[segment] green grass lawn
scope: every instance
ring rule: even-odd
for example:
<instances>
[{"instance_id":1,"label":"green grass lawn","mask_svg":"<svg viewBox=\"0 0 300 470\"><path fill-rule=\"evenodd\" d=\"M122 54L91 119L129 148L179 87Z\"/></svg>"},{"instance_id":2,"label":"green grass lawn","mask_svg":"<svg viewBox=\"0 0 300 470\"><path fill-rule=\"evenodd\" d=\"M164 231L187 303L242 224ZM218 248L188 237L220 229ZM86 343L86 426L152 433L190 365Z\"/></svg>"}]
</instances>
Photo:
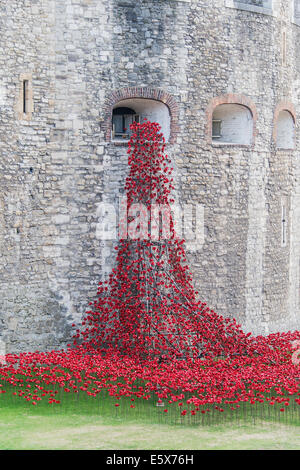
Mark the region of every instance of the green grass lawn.
<instances>
[{"instance_id":1,"label":"green grass lawn","mask_svg":"<svg viewBox=\"0 0 300 470\"><path fill-rule=\"evenodd\" d=\"M121 450L127 449L132 450L148 449L155 450L179 450L192 449L215 450L226 449L257 450L276 449L281 450L300 449L300 427L279 423L257 422L253 424L206 426L188 426L161 424L142 424L138 422L124 422L119 418L115 417L111 418L77 413L76 414L59 412L38 414L25 407L21 408L10 409L0 409L0 449L21 450L39 449L46 450L73 450L77 449L88 450L92 449Z\"/></svg>"},{"instance_id":2,"label":"green grass lawn","mask_svg":"<svg viewBox=\"0 0 300 470\"><path fill-rule=\"evenodd\" d=\"M129 412L129 403L121 402L118 408L114 407L115 399L105 400L101 407L93 400L87 400L84 395L75 398L70 396L60 405L49 405L45 402L35 407L20 399L2 395L0 399L0 450L15 450L124 450L149 450L183 450L188 449L199 450L218 450L225 449L258 450L277 449L281 450L300 449L300 428L298 420L286 420L285 416L279 415L279 421L264 419L247 415L245 419L241 419L237 416L230 421L230 414L217 414L221 419L220 423L204 421L197 422L173 420L152 402L142 402ZM126 404L128 409L124 411Z\"/></svg>"},{"instance_id":3,"label":"green grass lawn","mask_svg":"<svg viewBox=\"0 0 300 470\"><path fill-rule=\"evenodd\" d=\"M38 402L37 406L12 394L16 389L6 384L6 393L0 394L0 449L15 450L139 450L223 450L235 449L246 450L262 450L277 449L281 450L300 449L300 417L298 405L289 406L285 413L280 413L281 404L271 407L267 403L256 408L247 403L242 405L239 410L231 411L229 405L223 405L224 413L213 410L209 413L192 417L189 409L186 416L182 417L177 403L165 403L163 407L157 407L157 397L153 395L149 400L137 399L133 402L129 398L123 397L119 400L106 394L101 394L96 397L88 397L85 392L75 393L65 393L59 388L55 397L60 400L60 404L48 405L48 399Z\"/></svg>"}]
</instances>

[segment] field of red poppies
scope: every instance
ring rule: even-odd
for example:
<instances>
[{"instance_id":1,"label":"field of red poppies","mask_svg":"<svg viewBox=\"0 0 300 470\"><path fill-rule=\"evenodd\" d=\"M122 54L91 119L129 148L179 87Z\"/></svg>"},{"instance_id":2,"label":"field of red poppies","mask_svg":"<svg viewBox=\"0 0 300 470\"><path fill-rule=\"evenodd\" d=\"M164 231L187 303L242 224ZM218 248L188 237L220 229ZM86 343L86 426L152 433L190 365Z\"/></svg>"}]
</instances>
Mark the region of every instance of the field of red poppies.
<instances>
[{"instance_id":1,"label":"field of red poppies","mask_svg":"<svg viewBox=\"0 0 300 470\"><path fill-rule=\"evenodd\" d=\"M174 423L217 423L226 420L239 420L250 417L276 420L283 419L295 423L300 421L299 366L292 364L289 343L291 336L286 334L285 340L281 339L282 348L280 354L267 355L264 359L260 356L249 358L243 357L220 359L199 359L193 363L185 361L171 361L162 365L156 360L137 361L134 357L109 354L105 357L100 354L91 354L80 348L67 351L53 351L49 353L31 353L7 356L7 364L0 369L1 377L1 405L10 404L20 399L25 405L41 406L42 402L52 407L68 407L71 402L83 406L89 400L93 403L94 411L109 413L120 416L137 416L136 412L145 412L146 406L154 421L167 420ZM278 342L278 336L274 336L273 341Z\"/></svg>"}]
</instances>

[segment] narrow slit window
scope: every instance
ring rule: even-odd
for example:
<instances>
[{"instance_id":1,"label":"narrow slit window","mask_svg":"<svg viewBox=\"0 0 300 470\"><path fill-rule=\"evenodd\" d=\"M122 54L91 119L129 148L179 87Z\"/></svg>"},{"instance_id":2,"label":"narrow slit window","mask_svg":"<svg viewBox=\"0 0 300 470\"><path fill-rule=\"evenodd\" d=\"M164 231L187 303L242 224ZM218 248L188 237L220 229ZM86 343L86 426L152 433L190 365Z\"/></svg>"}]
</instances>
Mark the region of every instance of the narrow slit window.
<instances>
[{"instance_id":1,"label":"narrow slit window","mask_svg":"<svg viewBox=\"0 0 300 470\"><path fill-rule=\"evenodd\" d=\"M286 206L284 205L282 205L282 236L281 243L282 247L285 247L287 243L287 223Z\"/></svg>"},{"instance_id":2,"label":"narrow slit window","mask_svg":"<svg viewBox=\"0 0 300 470\"><path fill-rule=\"evenodd\" d=\"M23 113L26 114L29 112L29 80L23 80Z\"/></svg>"}]
</instances>

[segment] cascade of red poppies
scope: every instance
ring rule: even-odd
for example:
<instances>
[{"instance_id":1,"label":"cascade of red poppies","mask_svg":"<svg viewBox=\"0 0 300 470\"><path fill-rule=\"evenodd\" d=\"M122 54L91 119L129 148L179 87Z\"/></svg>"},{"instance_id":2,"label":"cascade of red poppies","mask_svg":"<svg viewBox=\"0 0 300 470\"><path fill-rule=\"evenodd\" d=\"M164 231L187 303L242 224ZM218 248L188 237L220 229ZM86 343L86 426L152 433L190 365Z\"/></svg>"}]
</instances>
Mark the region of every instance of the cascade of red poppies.
<instances>
[{"instance_id":1,"label":"cascade of red poppies","mask_svg":"<svg viewBox=\"0 0 300 470\"><path fill-rule=\"evenodd\" d=\"M133 354L139 357L158 357L168 359L179 357L192 360L203 355L223 356L245 353L252 344L252 339L242 331L236 321L224 318L208 308L205 303L197 301L186 259L184 248L184 240L177 239L171 212L173 184L171 162L165 152L165 141L158 124L146 121L142 124L134 123L131 127L132 134L128 147L128 161L130 169L125 186L127 201L125 215L120 221L120 233L127 232L127 238L120 240L117 247L116 267L112 272L108 281L99 285L99 297L87 315L83 323L87 327L81 334L84 339L84 346L104 350L113 350L125 354Z\"/></svg>"},{"instance_id":2,"label":"cascade of red poppies","mask_svg":"<svg viewBox=\"0 0 300 470\"><path fill-rule=\"evenodd\" d=\"M184 240L178 239L170 212L173 186L171 162L165 153L165 142L158 124L147 122L133 125L128 150L130 172L125 185L127 199L124 214L120 221L120 240L116 248L117 252L116 264L107 282L99 283L99 295L82 322L83 329L75 332L73 348L70 344L67 350L25 353L19 355L9 354L0 359L0 398L5 402L7 390L34 406L46 399L50 405L57 404L69 394L87 394L90 399L97 398L99 404L109 397L118 402L113 404L117 409L128 406L133 411L138 401L147 401L153 395L164 404L163 414L172 409L182 418L188 414L192 416L236 411L247 402L251 405L268 405L268 417L273 407L275 418L278 410L282 413L286 410L299 416L300 349L300 332L274 333L266 337L245 334L235 320L220 316L197 298L185 257ZM152 210L160 206L167 209L160 214ZM128 398L129 402L120 406L120 399Z\"/></svg>"}]
</instances>

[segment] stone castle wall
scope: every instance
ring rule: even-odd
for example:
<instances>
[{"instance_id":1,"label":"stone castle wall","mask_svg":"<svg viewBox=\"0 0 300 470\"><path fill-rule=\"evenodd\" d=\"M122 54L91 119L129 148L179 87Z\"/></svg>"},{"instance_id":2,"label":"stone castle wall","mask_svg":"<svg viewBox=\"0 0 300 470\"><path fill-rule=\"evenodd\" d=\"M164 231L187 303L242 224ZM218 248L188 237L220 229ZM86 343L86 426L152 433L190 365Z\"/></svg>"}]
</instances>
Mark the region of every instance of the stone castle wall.
<instances>
[{"instance_id":1,"label":"stone castle wall","mask_svg":"<svg viewBox=\"0 0 300 470\"><path fill-rule=\"evenodd\" d=\"M97 284L113 267L115 240L101 241L96 236L98 203L105 202L117 205L127 174L127 147L111 140L110 130L112 107L120 99L155 99L168 104L171 116L171 138L166 149L175 166L176 199L183 204L204 205L205 223L205 242L200 250L187 252L196 288L211 308L222 314L237 317L245 329L259 333L299 328L300 163L299 158L300 53L299 49L300 31L295 15L295 3L291 0L274 0L263 5L258 1L194 0L12 0L0 2L1 16L0 149L0 335L10 351L58 348L70 342L72 322L78 323L96 294ZM214 107L223 103L240 103L250 108L254 122L254 136L252 145L222 145L211 141L211 120ZM282 108L294 113L296 124L296 149L276 150L276 117ZM22 113L22 82L29 80L31 97L29 113ZM287 212L286 243L282 246L282 206Z\"/></svg>"}]
</instances>

